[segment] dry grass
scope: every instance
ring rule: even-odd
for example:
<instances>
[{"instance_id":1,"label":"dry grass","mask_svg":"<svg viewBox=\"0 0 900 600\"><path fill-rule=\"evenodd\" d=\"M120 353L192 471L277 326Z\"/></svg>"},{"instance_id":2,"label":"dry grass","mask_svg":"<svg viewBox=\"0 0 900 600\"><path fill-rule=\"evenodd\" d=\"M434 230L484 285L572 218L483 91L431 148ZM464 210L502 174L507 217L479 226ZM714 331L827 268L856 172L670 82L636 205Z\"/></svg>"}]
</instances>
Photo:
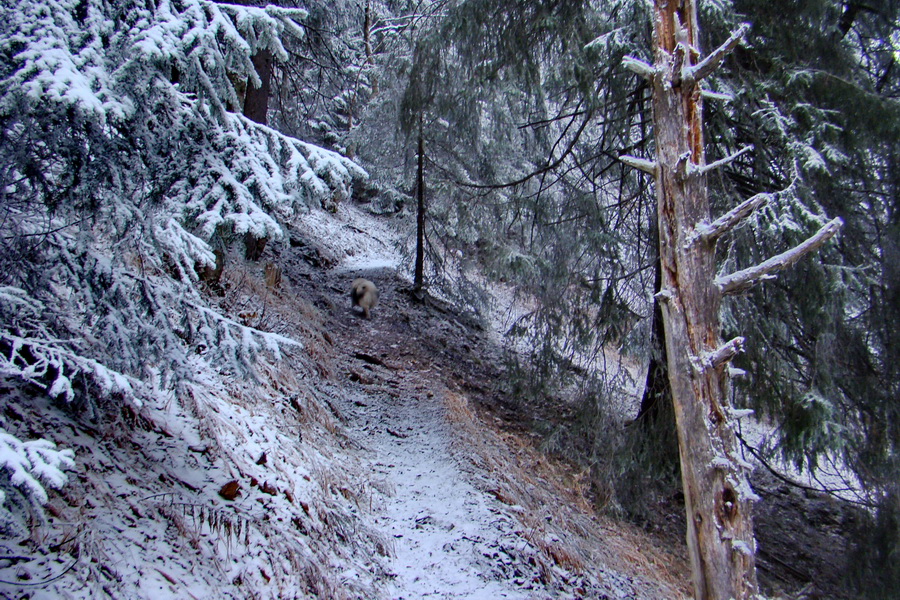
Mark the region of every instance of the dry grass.
<instances>
[{"instance_id":1,"label":"dry grass","mask_svg":"<svg viewBox=\"0 0 900 600\"><path fill-rule=\"evenodd\" d=\"M517 508L523 529L523 536L539 548L549 563L577 572L588 570L595 565L601 565L658 585L660 597L671 599L690 597L689 569L686 559L656 545L652 539L636 528L596 514L587 499L588 474L549 458L538 450L531 440L512 433L502 432L476 415L466 396L447 390L444 394L448 417L457 434L459 454L472 461L477 468L485 470L500 487L488 491L503 502Z\"/></svg>"},{"instance_id":2,"label":"dry grass","mask_svg":"<svg viewBox=\"0 0 900 600\"><path fill-rule=\"evenodd\" d=\"M291 358L301 362L303 367L323 378L332 379L335 373L333 345L331 339L324 326L322 316L316 308L302 297L288 279L280 280L276 286L269 285L272 269L267 267L270 263L254 263L232 258L223 275L223 283L227 291L221 302L221 308L248 327L274 333L297 340L302 344L303 352Z\"/></svg>"}]
</instances>

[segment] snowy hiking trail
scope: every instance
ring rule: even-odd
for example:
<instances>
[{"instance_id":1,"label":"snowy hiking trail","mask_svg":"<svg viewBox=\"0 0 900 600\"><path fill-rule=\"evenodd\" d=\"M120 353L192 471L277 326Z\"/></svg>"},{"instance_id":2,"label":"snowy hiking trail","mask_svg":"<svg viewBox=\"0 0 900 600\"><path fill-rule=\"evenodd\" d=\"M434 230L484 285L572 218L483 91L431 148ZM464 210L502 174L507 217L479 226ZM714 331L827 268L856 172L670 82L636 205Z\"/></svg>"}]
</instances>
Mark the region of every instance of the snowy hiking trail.
<instances>
[{"instance_id":1,"label":"snowy hiking trail","mask_svg":"<svg viewBox=\"0 0 900 600\"><path fill-rule=\"evenodd\" d=\"M587 515L564 506L573 501L536 473L529 480L517 462L530 459L485 430L486 424L467 408L464 389L489 387L496 374L486 357L479 355L483 340L449 315L416 307L396 285L395 275L382 271L380 278L365 272L382 285L382 299L369 321L350 313L349 298L335 310L345 322L337 327L336 349L342 349L351 392L340 407L352 436L364 447L362 459L371 465L373 487L382 491L373 506L374 525L393 543L387 562L391 580L388 590L393 600L424 598L489 600L497 598L549 599L675 598L661 593L659 588L606 567L602 555L616 552ZM579 542L596 546L583 554Z\"/></svg>"},{"instance_id":2,"label":"snowy hiking trail","mask_svg":"<svg viewBox=\"0 0 900 600\"><path fill-rule=\"evenodd\" d=\"M380 488L387 492L375 508L376 523L392 541L392 598L527 598L526 594L502 580L489 580L485 577L491 570L490 561L498 559L503 542L510 543L514 540L515 521L499 507L499 503L471 485L453 457L446 429L446 418L439 399L423 390L413 394L402 392L395 397L387 394L360 394L348 412L350 429L360 434Z\"/></svg>"},{"instance_id":3,"label":"snowy hiking trail","mask_svg":"<svg viewBox=\"0 0 900 600\"><path fill-rule=\"evenodd\" d=\"M550 524L554 511L569 500L544 489L525 492L543 500L544 506L522 507L508 487L519 476L511 471L498 477L503 461L518 460L505 444L492 442L490 451L502 456L501 465L484 458L486 442L481 437L482 424L466 407L462 409L475 432L458 427L460 401L467 407L466 390L489 388L496 382L496 357L486 353L486 336L462 322L437 300L421 304L410 299L407 285L392 268L379 265L370 269L338 270L304 276L306 292L323 311L334 342L338 374L344 395L336 400L351 438L362 447L357 458L370 468L370 486L375 489L371 509L372 524L390 543L386 588L391 599L441 598L450 599L663 598L657 586L576 558L562 529ZM379 287L381 298L368 321L350 306L349 285L356 276L370 277ZM529 481L514 484L528 489Z\"/></svg>"},{"instance_id":4,"label":"snowy hiking trail","mask_svg":"<svg viewBox=\"0 0 900 600\"><path fill-rule=\"evenodd\" d=\"M385 305L392 294L382 282L382 301L369 321L347 311L348 326L343 329L347 337L335 345L346 349L350 379L357 383L357 392L341 408L348 420L347 426L365 448L363 460L370 462L375 487L384 491L374 507L375 523L392 543L390 597L395 598L463 598L482 599L535 597L519 587L527 583L521 577L515 582L497 576L497 566L512 560L503 549L517 540L515 521L497 500L472 486L453 454L445 407L440 393L434 393L441 383L430 380L435 368L418 363L403 347L396 331L390 331L391 315Z\"/></svg>"},{"instance_id":5,"label":"snowy hiking trail","mask_svg":"<svg viewBox=\"0 0 900 600\"><path fill-rule=\"evenodd\" d=\"M658 579L661 559L620 529L606 527L570 488L575 481L549 466L542 454L512 434L512 442L496 427L511 412L500 379L501 352L492 331L485 331L440 300L415 301L410 294L410 282L403 277L396 228L350 203L341 205L336 214L312 213L304 218L292 246L297 249L282 264L295 289L320 310L330 336L343 396L335 399L350 435L363 448L356 457L370 468L370 486L376 490L368 520L390 543L386 591L392 599L440 598L453 599L677 598L681 595ZM350 306L350 283L357 277L367 277L379 287L380 298L369 320ZM491 406L489 415L474 405Z\"/></svg>"}]
</instances>

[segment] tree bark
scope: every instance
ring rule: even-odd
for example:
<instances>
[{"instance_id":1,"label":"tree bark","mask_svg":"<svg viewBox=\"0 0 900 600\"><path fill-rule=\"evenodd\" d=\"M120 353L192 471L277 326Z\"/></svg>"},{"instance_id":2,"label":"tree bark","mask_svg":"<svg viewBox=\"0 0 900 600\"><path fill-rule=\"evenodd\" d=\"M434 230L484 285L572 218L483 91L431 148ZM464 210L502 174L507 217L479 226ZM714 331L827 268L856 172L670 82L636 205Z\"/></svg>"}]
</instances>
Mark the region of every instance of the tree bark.
<instances>
[{"instance_id":1,"label":"tree bark","mask_svg":"<svg viewBox=\"0 0 900 600\"><path fill-rule=\"evenodd\" d=\"M757 592L751 510L753 497L738 452L735 435L729 422L729 381L726 361L710 360L715 356L729 357L731 353L721 349L719 310L722 295L715 283L715 240L703 239L695 233L710 217L705 170L700 87L689 69L697 60L698 25L694 0L655 0L655 64L652 72L654 128L657 150L656 177L662 286L658 296L663 315L670 386L676 417L687 518L687 543L692 566L694 593L697 600L751 599Z\"/></svg>"},{"instance_id":2,"label":"tree bark","mask_svg":"<svg viewBox=\"0 0 900 600\"><path fill-rule=\"evenodd\" d=\"M417 232L415 270L414 279L414 290L420 294L424 288L424 256L425 234L425 191L424 168L425 153L422 118L420 114L419 125L417 155L418 162L417 167Z\"/></svg>"},{"instance_id":3,"label":"tree bark","mask_svg":"<svg viewBox=\"0 0 900 600\"><path fill-rule=\"evenodd\" d=\"M364 21L363 28L364 46L366 58L366 64L371 65L373 64L371 41L371 4L370 0L366 0L364 11Z\"/></svg>"},{"instance_id":4,"label":"tree bark","mask_svg":"<svg viewBox=\"0 0 900 600\"><path fill-rule=\"evenodd\" d=\"M656 423L664 405L671 403L671 397L667 366L668 361L665 345L665 335L662 312L659 300L655 300L652 318L650 346L651 352L640 409L635 419L648 433L653 433ZM657 260L655 271L654 292L661 291L662 277L660 264ZM653 235L659 237L655 226L653 226Z\"/></svg>"},{"instance_id":5,"label":"tree bark","mask_svg":"<svg viewBox=\"0 0 900 600\"><path fill-rule=\"evenodd\" d=\"M257 88L253 86L252 82L248 82L245 99L243 113L246 117L258 123L267 124L268 101L270 93L271 77L273 66L273 55L267 50L262 50L252 57L252 62L262 84Z\"/></svg>"}]
</instances>

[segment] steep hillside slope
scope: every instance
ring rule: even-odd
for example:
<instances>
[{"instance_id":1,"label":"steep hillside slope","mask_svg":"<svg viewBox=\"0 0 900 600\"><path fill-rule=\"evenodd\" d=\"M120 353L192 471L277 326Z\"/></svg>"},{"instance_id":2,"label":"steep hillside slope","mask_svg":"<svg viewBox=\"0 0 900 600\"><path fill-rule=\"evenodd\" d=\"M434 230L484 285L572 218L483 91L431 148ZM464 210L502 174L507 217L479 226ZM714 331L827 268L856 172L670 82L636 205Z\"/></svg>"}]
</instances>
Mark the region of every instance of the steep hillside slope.
<instances>
[{"instance_id":1,"label":"steep hillside slope","mask_svg":"<svg viewBox=\"0 0 900 600\"><path fill-rule=\"evenodd\" d=\"M498 395L489 405L502 406L502 391L497 388L497 352L486 335L437 301L415 303L406 292L388 227L346 204L337 212L308 215L284 244L268 248L259 263L229 255L222 296L210 295L223 311L246 324L294 338L302 344L260 364L256 379L243 379L230 371L197 371L195 380L153 406L104 405L98 414L80 415L8 380L4 385L3 426L21 439L44 437L75 451L76 464L64 489L51 495L46 522L34 510L0 551L0 595L18 598L116 597L137 598L677 598L684 591L684 569L669 570L680 561L652 547L638 534L595 518L580 496L578 474L552 463L532 449L529 438L495 428L496 415L478 414L472 395ZM381 300L368 321L351 309L347 290L354 276L367 275L381 286Z\"/></svg>"}]
</instances>

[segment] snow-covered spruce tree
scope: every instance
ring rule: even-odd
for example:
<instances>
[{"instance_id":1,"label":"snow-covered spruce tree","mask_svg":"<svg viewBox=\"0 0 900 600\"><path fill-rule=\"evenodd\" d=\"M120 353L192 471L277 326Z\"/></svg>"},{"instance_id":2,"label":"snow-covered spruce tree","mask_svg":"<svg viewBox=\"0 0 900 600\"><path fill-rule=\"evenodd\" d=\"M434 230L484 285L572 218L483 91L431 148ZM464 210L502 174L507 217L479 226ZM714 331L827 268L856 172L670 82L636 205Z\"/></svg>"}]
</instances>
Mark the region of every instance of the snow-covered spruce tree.
<instances>
[{"instance_id":1,"label":"snow-covered spruce tree","mask_svg":"<svg viewBox=\"0 0 900 600\"><path fill-rule=\"evenodd\" d=\"M291 59L278 65L275 74L277 92L272 99L278 109L276 126L282 131L353 154L356 149L345 139L359 122L361 113L378 88L378 68L375 57L385 52L385 21L390 22L391 12L384 2L369 0L363 3L347 0L333 0L328 2L308 3L308 15L304 21L305 36L286 39L284 45Z\"/></svg>"},{"instance_id":2,"label":"snow-covered spruce tree","mask_svg":"<svg viewBox=\"0 0 900 600\"><path fill-rule=\"evenodd\" d=\"M595 37L602 18L578 2L545 4L471 1L446 3L442 14L422 28L410 60L400 112L404 131L409 133L410 163L414 163L420 119L423 126L430 215L428 236L436 248L451 249L455 255L477 260L492 276L521 284L526 293L567 290L586 296L603 295L603 285L581 277L585 270L594 272L593 258L610 255L611 236L583 236L571 224L609 216L590 185L579 186L597 173L569 170L579 149L600 132L589 125L602 99L592 93L597 81L614 72L587 58L594 52L583 47ZM576 310L543 321L548 312L541 309L531 316L541 327L568 328L573 337L582 333L592 338L593 315L579 321ZM563 308L571 305L550 298L544 306ZM440 272L440 255L431 253L439 275L448 276L450 271ZM568 268L567 261L581 261L580 267ZM535 339L550 340L543 330ZM585 252L586 245L602 250Z\"/></svg>"},{"instance_id":3,"label":"snow-covered spruce tree","mask_svg":"<svg viewBox=\"0 0 900 600\"><path fill-rule=\"evenodd\" d=\"M107 3L97 0L26 1L0 8L0 234L3 238L0 314L0 368L5 376L20 377L44 388L51 395L94 407L96 398L116 396L137 401L150 388L171 386L190 375L189 360L195 354L223 369L251 372L254 354L265 349L276 353L284 338L247 328L208 308L201 297L198 270L215 264L209 240L247 234L261 239L283 236L282 224L323 199L347 197L352 179L365 173L337 154L288 137L229 110L241 106L232 81L257 79L250 57L264 49L284 60L283 36L303 36L299 22L307 13L296 9L237 7L200 0Z\"/></svg>"}]
</instances>

